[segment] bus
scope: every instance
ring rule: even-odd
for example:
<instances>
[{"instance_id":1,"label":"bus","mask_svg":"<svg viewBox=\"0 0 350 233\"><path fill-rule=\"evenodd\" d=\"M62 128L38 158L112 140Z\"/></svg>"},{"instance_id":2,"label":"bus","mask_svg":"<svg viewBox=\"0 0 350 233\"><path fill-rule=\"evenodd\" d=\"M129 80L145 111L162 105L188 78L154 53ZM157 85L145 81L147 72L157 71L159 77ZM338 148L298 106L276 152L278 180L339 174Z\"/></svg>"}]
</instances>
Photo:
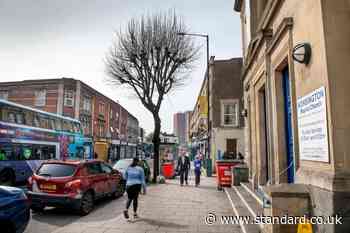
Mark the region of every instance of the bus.
<instances>
[{"instance_id":1,"label":"bus","mask_svg":"<svg viewBox=\"0 0 350 233\"><path fill-rule=\"evenodd\" d=\"M26 182L27 178L39 167L42 161L50 159L64 160L65 159L86 159L90 157L84 148L84 138L82 132L81 124L78 120L39 110L5 100L0 99L0 185L13 185Z\"/></svg>"}]
</instances>

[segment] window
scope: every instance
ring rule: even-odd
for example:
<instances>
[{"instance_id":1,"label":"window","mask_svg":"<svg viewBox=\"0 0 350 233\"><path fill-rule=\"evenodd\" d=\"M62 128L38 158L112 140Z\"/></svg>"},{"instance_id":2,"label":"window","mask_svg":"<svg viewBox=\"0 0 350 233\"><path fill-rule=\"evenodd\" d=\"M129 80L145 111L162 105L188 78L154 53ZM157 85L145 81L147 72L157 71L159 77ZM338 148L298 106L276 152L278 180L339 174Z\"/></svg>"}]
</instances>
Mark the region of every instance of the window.
<instances>
[{"instance_id":1,"label":"window","mask_svg":"<svg viewBox=\"0 0 350 233\"><path fill-rule=\"evenodd\" d=\"M0 99L8 100L8 91L0 91Z\"/></svg>"},{"instance_id":2,"label":"window","mask_svg":"<svg viewBox=\"0 0 350 233\"><path fill-rule=\"evenodd\" d=\"M111 107L110 112L110 118L112 121L113 117L113 109Z\"/></svg>"},{"instance_id":3,"label":"window","mask_svg":"<svg viewBox=\"0 0 350 233\"><path fill-rule=\"evenodd\" d=\"M35 91L35 101L34 105L37 106L45 106L46 104L46 90L38 90L40 91Z\"/></svg>"},{"instance_id":4,"label":"window","mask_svg":"<svg viewBox=\"0 0 350 233\"><path fill-rule=\"evenodd\" d=\"M54 118L49 118L49 129L55 130L56 129L55 120Z\"/></svg>"},{"instance_id":5,"label":"window","mask_svg":"<svg viewBox=\"0 0 350 233\"><path fill-rule=\"evenodd\" d=\"M83 102L83 110L90 113L91 111L91 98L87 97L84 97Z\"/></svg>"},{"instance_id":6,"label":"window","mask_svg":"<svg viewBox=\"0 0 350 233\"><path fill-rule=\"evenodd\" d=\"M238 125L238 101L230 100L223 100L221 104L221 115L222 125L225 126L232 126L237 127Z\"/></svg>"},{"instance_id":7,"label":"window","mask_svg":"<svg viewBox=\"0 0 350 233\"><path fill-rule=\"evenodd\" d=\"M104 116L105 114L105 104L103 103L99 103L99 114Z\"/></svg>"},{"instance_id":8,"label":"window","mask_svg":"<svg viewBox=\"0 0 350 233\"><path fill-rule=\"evenodd\" d=\"M101 165L103 173L111 174L112 172L112 168L107 165L102 163Z\"/></svg>"},{"instance_id":9,"label":"window","mask_svg":"<svg viewBox=\"0 0 350 233\"><path fill-rule=\"evenodd\" d=\"M72 132L73 132L73 124L70 122L66 120L63 120L63 131Z\"/></svg>"},{"instance_id":10,"label":"window","mask_svg":"<svg viewBox=\"0 0 350 233\"><path fill-rule=\"evenodd\" d=\"M33 119L34 115L33 112L29 111L26 111L24 112L25 124L29 126L33 126L33 121L34 117Z\"/></svg>"},{"instance_id":11,"label":"window","mask_svg":"<svg viewBox=\"0 0 350 233\"><path fill-rule=\"evenodd\" d=\"M16 115L16 123L19 124L24 124L24 114L23 113L17 112Z\"/></svg>"},{"instance_id":12,"label":"window","mask_svg":"<svg viewBox=\"0 0 350 233\"><path fill-rule=\"evenodd\" d=\"M98 174L102 173L101 167L99 163L89 163L91 164L87 164L87 169L89 174L91 175Z\"/></svg>"},{"instance_id":13,"label":"window","mask_svg":"<svg viewBox=\"0 0 350 233\"><path fill-rule=\"evenodd\" d=\"M40 127L40 120L39 115L35 114L33 122L33 126L36 127Z\"/></svg>"},{"instance_id":14,"label":"window","mask_svg":"<svg viewBox=\"0 0 350 233\"><path fill-rule=\"evenodd\" d=\"M39 115L40 125L40 127L45 129L49 129L49 119L44 115Z\"/></svg>"},{"instance_id":15,"label":"window","mask_svg":"<svg viewBox=\"0 0 350 233\"><path fill-rule=\"evenodd\" d=\"M62 120L57 118L56 120L55 118L55 122L56 130L62 130Z\"/></svg>"},{"instance_id":16,"label":"window","mask_svg":"<svg viewBox=\"0 0 350 233\"><path fill-rule=\"evenodd\" d=\"M49 163L44 163L39 169L37 173L40 176L59 177L63 177L72 176L74 173L77 167L77 166L74 165Z\"/></svg>"},{"instance_id":17,"label":"window","mask_svg":"<svg viewBox=\"0 0 350 233\"><path fill-rule=\"evenodd\" d=\"M72 107L74 104L74 92L71 90L65 90L64 97L64 105L70 107Z\"/></svg>"}]
</instances>

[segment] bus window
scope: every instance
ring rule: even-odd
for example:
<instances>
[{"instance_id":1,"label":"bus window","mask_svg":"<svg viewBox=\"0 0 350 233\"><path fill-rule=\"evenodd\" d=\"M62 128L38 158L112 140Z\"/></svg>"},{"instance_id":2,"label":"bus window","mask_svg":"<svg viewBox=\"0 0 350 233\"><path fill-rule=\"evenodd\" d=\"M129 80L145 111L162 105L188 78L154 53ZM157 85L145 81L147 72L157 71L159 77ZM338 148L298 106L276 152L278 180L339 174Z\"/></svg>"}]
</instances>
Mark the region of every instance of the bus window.
<instances>
[{"instance_id":1,"label":"bus window","mask_svg":"<svg viewBox=\"0 0 350 233\"><path fill-rule=\"evenodd\" d=\"M35 114L34 117L33 122L33 126L36 127L40 127L40 124L39 115Z\"/></svg>"},{"instance_id":2,"label":"bus window","mask_svg":"<svg viewBox=\"0 0 350 233\"><path fill-rule=\"evenodd\" d=\"M17 112L16 115L16 123L19 124L25 124L24 121L24 114L19 112Z\"/></svg>"},{"instance_id":3,"label":"bus window","mask_svg":"<svg viewBox=\"0 0 350 233\"><path fill-rule=\"evenodd\" d=\"M55 120L56 119L50 118L49 119L49 129L55 130L56 129Z\"/></svg>"},{"instance_id":4,"label":"bus window","mask_svg":"<svg viewBox=\"0 0 350 233\"><path fill-rule=\"evenodd\" d=\"M71 123L71 122L64 120L63 121L63 131L72 132L73 132L73 127Z\"/></svg>"},{"instance_id":5,"label":"bus window","mask_svg":"<svg viewBox=\"0 0 350 233\"><path fill-rule=\"evenodd\" d=\"M33 126L33 113L31 111L27 111L25 110L24 112L25 124L29 126Z\"/></svg>"},{"instance_id":6,"label":"bus window","mask_svg":"<svg viewBox=\"0 0 350 233\"><path fill-rule=\"evenodd\" d=\"M45 129L49 129L49 120L46 116L42 115L41 114L39 118L40 122L40 127Z\"/></svg>"},{"instance_id":7,"label":"bus window","mask_svg":"<svg viewBox=\"0 0 350 233\"><path fill-rule=\"evenodd\" d=\"M58 118L55 119L56 130L61 131L62 129L62 120Z\"/></svg>"},{"instance_id":8,"label":"bus window","mask_svg":"<svg viewBox=\"0 0 350 233\"><path fill-rule=\"evenodd\" d=\"M7 122L14 123L15 123L15 113L11 112L8 112Z\"/></svg>"}]
</instances>

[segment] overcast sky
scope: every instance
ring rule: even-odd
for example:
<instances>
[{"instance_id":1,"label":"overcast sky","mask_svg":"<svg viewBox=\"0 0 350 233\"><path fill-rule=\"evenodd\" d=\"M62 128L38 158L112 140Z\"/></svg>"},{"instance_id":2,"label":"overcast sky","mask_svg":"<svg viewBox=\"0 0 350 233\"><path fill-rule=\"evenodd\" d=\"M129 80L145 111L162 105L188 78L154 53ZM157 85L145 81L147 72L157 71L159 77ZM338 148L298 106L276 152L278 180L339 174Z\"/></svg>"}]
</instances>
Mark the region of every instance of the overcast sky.
<instances>
[{"instance_id":1,"label":"overcast sky","mask_svg":"<svg viewBox=\"0 0 350 233\"><path fill-rule=\"evenodd\" d=\"M119 103L139 119L140 125L145 128L148 133L153 130L153 122L152 117L135 97L123 87L113 88L104 83L105 77L103 59L112 42L114 31L124 27L130 18L146 14L174 9L181 16L192 32L209 34L210 40L210 54L219 59L223 59L241 56L241 43L239 15L233 11L233 0L81 0L0 0L0 81L7 81L69 77L81 80ZM202 38L196 41L203 46L201 59L195 69L191 73L186 86L167 97L163 103L161 111L162 131L173 132L173 113L180 111L192 110L205 72L205 42Z\"/></svg>"}]
</instances>

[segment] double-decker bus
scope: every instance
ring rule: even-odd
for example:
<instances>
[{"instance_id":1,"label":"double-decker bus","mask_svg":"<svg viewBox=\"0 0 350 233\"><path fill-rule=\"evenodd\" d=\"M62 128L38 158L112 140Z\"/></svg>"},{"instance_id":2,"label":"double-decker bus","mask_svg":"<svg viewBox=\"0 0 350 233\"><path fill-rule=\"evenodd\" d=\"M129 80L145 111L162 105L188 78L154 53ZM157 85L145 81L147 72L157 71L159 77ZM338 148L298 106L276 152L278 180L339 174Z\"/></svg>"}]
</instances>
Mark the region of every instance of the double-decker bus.
<instances>
[{"instance_id":1,"label":"double-decker bus","mask_svg":"<svg viewBox=\"0 0 350 233\"><path fill-rule=\"evenodd\" d=\"M54 159L63 160L68 158L85 159L90 157L84 149L84 138L82 134L81 123L77 120L39 110L15 103L0 99L0 185L12 185L25 182L30 175L36 170L43 160Z\"/></svg>"}]
</instances>

